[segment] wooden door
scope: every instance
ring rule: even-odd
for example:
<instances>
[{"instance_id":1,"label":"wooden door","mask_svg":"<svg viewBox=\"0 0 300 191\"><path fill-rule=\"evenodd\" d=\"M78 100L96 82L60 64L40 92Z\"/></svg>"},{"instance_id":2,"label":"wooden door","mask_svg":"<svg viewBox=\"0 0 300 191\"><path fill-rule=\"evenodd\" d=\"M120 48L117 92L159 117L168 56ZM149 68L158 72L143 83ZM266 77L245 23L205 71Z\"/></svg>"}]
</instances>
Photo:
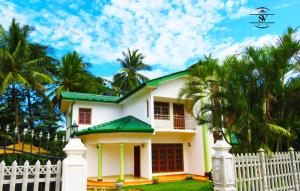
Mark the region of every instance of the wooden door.
<instances>
[{"instance_id":1,"label":"wooden door","mask_svg":"<svg viewBox=\"0 0 300 191\"><path fill-rule=\"evenodd\" d=\"M185 125L184 112L184 106L181 104L173 104L173 120L174 128L177 129L185 129Z\"/></svg>"},{"instance_id":2,"label":"wooden door","mask_svg":"<svg viewBox=\"0 0 300 191\"><path fill-rule=\"evenodd\" d=\"M140 177L140 146L134 146L134 176L136 177Z\"/></svg>"}]
</instances>

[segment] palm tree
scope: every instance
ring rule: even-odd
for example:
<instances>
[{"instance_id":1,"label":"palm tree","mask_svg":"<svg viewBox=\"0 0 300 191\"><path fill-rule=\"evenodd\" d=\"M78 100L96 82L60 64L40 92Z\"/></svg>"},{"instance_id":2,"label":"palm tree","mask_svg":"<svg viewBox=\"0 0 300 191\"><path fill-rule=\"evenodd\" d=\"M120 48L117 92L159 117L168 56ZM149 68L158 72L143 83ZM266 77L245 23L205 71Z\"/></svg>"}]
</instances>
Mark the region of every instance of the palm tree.
<instances>
[{"instance_id":1,"label":"palm tree","mask_svg":"<svg viewBox=\"0 0 300 191\"><path fill-rule=\"evenodd\" d=\"M121 69L119 73L115 75L114 74L114 78L113 85L119 90L120 94L125 94L131 91L142 83L148 80L148 78L140 73L139 72L144 70L148 70L148 71L152 69L149 65L147 65L143 62L144 56L143 54L139 53L138 49L132 51L128 49L127 53L123 52L122 53L124 57L123 59L117 59L117 61L119 61L121 65Z\"/></svg>"},{"instance_id":2,"label":"palm tree","mask_svg":"<svg viewBox=\"0 0 300 191\"><path fill-rule=\"evenodd\" d=\"M50 59L44 56L40 57L35 54L32 49L33 45L29 43L27 38L29 34L32 30L28 25L21 26L13 19L8 31L5 31L1 25L0 28L0 69L1 73L0 76L1 78L0 93L3 93L8 87L12 87L12 93L15 116L15 123L18 127L19 121L18 109L17 90L19 86L24 86L28 89L32 87L40 91L45 91L44 83L52 83L52 79L50 75L46 74L41 70L43 69L42 64Z\"/></svg>"},{"instance_id":3,"label":"palm tree","mask_svg":"<svg viewBox=\"0 0 300 191\"><path fill-rule=\"evenodd\" d=\"M90 92L93 85L94 80L94 76L87 70L89 66L89 64L83 61L83 57L82 57L75 51L71 52L73 53L68 53L62 57L61 62L60 61L57 65L56 78L56 83L50 89L51 92L49 96L54 98L53 99L53 106L57 104L59 99L59 95L60 91L84 92Z\"/></svg>"},{"instance_id":4,"label":"palm tree","mask_svg":"<svg viewBox=\"0 0 300 191\"><path fill-rule=\"evenodd\" d=\"M221 99L220 94L221 96L222 87L221 87L223 79L221 77L221 68L218 64L218 60L209 55L210 56L206 56L188 69L189 73L189 77L188 81L183 88L179 91L179 99L184 99L189 110L192 110L196 103L200 105L200 110L197 117L199 124L209 123L212 131L220 131L224 136L223 125L223 115Z\"/></svg>"}]
</instances>

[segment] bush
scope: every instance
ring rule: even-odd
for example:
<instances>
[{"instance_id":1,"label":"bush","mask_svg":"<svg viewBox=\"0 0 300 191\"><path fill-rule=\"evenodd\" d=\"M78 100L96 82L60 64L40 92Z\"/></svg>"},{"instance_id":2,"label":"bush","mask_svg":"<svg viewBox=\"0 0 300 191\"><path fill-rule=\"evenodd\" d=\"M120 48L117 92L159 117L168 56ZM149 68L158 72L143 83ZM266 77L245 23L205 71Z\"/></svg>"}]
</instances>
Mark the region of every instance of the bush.
<instances>
[{"instance_id":1,"label":"bush","mask_svg":"<svg viewBox=\"0 0 300 191\"><path fill-rule=\"evenodd\" d=\"M157 177L152 177L153 184L158 184L159 182L159 178Z\"/></svg>"}]
</instances>

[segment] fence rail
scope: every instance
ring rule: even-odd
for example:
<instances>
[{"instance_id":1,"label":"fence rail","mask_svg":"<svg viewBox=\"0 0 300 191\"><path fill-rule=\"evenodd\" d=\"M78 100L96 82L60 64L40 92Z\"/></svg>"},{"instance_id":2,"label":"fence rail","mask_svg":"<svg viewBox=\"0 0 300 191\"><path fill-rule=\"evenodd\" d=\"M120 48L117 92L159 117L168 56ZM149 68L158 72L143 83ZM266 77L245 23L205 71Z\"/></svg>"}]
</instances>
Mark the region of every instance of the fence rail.
<instances>
[{"instance_id":1,"label":"fence rail","mask_svg":"<svg viewBox=\"0 0 300 191\"><path fill-rule=\"evenodd\" d=\"M155 114L154 117L154 127L158 129L164 130L168 129L169 130L195 130L197 125L197 121L194 118L185 116L177 115L165 115Z\"/></svg>"},{"instance_id":2,"label":"fence rail","mask_svg":"<svg viewBox=\"0 0 300 191\"><path fill-rule=\"evenodd\" d=\"M29 165L29 163L27 160L23 165L19 166L15 160L11 166L6 166L4 160L0 164L0 191L6 191L4 190L15 191L16 189L16 184L22 184L21 191L28 191L28 184L33 183L33 191L38 191L41 184L39 183L44 183L44 191L50 191L50 183L55 183L55 189L52 188L51 190L59 191L61 186L61 176L62 168L61 161L59 161L55 164L51 164L50 160L45 165L41 165L38 160L35 165ZM4 189L5 185L7 189Z\"/></svg>"},{"instance_id":3,"label":"fence rail","mask_svg":"<svg viewBox=\"0 0 300 191\"><path fill-rule=\"evenodd\" d=\"M258 153L249 153L238 155L240 154L234 155L236 176L236 187L238 191L271 191L292 190L299 191L300 173L300 152L295 152L292 148L287 152L281 152L275 153L271 156L269 156L262 150Z\"/></svg>"}]
</instances>

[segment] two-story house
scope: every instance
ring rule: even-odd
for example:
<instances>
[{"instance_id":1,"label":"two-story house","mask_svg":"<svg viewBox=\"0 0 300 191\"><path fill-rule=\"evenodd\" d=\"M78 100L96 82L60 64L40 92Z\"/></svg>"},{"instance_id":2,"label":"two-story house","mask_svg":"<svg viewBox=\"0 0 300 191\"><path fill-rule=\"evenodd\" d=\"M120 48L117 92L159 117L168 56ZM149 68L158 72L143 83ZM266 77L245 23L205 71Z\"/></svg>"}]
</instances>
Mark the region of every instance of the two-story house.
<instances>
[{"instance_id":1,"label":"two-story house","mask_svg":"<svg viewBox=\"0 0 300 191\"><path fill-rule=\"evenodd\" d=\"M68 92L61 92L61 109L66 115L68 130L75 121L79 126L77 133L87 148L86 157L88 163L88 177L96 177L100 180L107 176L120 176L124 181L125 175L128 175L150 179L154 176L183 173L188 174L202 175L203 176L211 170L211 146L213 143L213 135L208 131L206 126L199 126L191 113L189 113L183 103L178 101L178 93L185 83L187 78L187 71L182 71L151 80L143 84L128 94L122 97L95 95L91 94Z\"/></svg>"}]
</instances>

